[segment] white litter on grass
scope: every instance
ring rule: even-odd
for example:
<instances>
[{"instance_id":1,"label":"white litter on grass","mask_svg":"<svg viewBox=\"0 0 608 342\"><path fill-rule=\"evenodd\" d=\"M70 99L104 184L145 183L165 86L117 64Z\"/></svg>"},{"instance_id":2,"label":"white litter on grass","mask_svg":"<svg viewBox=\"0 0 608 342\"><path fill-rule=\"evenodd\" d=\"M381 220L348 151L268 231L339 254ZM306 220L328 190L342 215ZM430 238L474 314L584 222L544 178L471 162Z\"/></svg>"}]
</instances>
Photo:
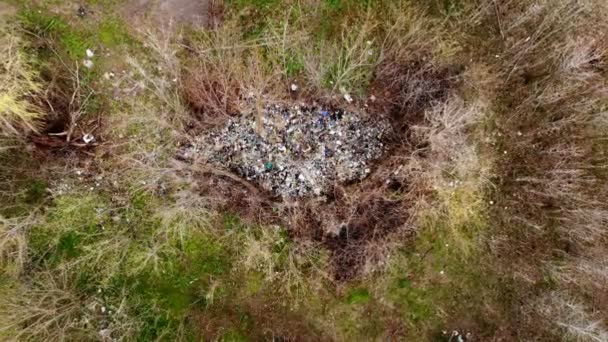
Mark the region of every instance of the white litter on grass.
<instances>
[{"instance_id":1,"label":"white litter on grass","mask_svg":"<svg viewBox=\"0 0 608 342\"><path fill-rule=\"evenodd\" d=\"M86 50L86 54L88 58L92 58L94 56L94 52L92 50L88 49Z\"/></svg>"},{"instance_id":2,"label":"white litter on grass","mask_svg":"<svg viewBox=\"0 0 608 342\"><path fill-rule=\"evenodd\" d=\"M294 90L294 92L298 90L298 86L295 84L291 84L291 87L290 87L293 92Z\"/></svg>"},{"instance_id":3,"label":"white litter on grass","mask_svg":"<svg viewBox=\"0 0 608 342\"><path fill-rule=\"evenodd\" d=\"M88 144L94 141L95 139L95 137L91 134L85 134L82 138L85 143Z\"/></svg>"},{"instance_id":4,"label":"white litter on grass","mask_svg":"<svg viewBox=\"0 0 608 342\"><path fill-rule=\"evenodd\" d=\"M94 65L93 61L87 59L87 60L84 61L83 64L86 68L91 69Z\"/></svg>"},{"instance_id":5,"label":"white litter on grass","mask_svg":"<svg viewBox=\"0 0 608 342\"><path fill-rule=\"evenodd\" d=\"M113 330L107 329L103 329L99 331L99 333L100 337L105 340L110 339L111 339L112 331Z\"/></svg>"},{"instance_id":6,"label":"white litter on grass","mask_svg":"<svg viewBox=\"0 0 608 342\"><path fill-rule=\"evenodd\" d=\"M353 99L350 94L346 93L345 95L344 93L344 98L348 103L352 103L353 101Z\"/></svg>"}]
</instances>

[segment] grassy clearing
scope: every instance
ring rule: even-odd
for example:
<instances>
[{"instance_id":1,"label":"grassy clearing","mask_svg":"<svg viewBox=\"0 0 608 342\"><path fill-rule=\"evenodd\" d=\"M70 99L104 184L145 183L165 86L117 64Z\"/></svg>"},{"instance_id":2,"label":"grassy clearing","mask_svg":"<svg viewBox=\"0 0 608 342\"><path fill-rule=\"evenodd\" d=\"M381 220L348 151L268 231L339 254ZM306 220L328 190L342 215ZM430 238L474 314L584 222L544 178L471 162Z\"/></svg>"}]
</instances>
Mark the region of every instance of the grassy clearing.
<instances>
[{"instance_id":1,"label":"grassy clearing","mask_svg":"<svg viewBox=\"0 0 608 342\"><path fill-rule=\"evenodd\" d=\"M40 7L21 7L14 24L2 32L8 64L2 70L12 110L3 112L3 132L32 141L26 148L0 151L0 337L10 340L259 340L282 339L341 340L564 340L601 341L606 339L605 166L607 27L603 19L608 10L601 1L433 1L426 4L410 1L234 1L224 1L221 26L210 28L148 26L130 27L114 1L88 1L100 15L82 19L49 0ZM327 202L281 203L257 194L232 175L180 162L174 158L178 145L188 142L188 136L244 112L260 115L265 104L314 101L387 116L394 128L389 154L362 184L336 187L334 198ZM99 141L95 147L79 148L81 135L92 132ZM82 67L88 49L94 50L93 69ZM62 127L48 128L61 117ZM352 238L342 238L345 226Z\"/></svg>"}]
</instances>

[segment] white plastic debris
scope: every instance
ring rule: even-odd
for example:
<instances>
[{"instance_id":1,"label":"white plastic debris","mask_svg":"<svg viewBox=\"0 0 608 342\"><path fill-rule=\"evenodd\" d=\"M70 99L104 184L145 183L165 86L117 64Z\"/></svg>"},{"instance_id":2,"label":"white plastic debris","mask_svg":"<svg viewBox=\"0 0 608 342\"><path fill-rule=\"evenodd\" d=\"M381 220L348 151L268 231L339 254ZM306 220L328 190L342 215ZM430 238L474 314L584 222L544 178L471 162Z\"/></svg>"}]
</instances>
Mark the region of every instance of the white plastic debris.
<instances>
[{"instance_id":1,"label":"white plastic debris","mask_svg":"<svg viewBox=\"0 0 608 342\"><path fill-rule=\"evenodd\" d=\"M98 332L100 336L103 340L111 339L112 331L113 330L107 329L103 329Z\"/></svg>"},{"instance_id":2,"label":"white plastic debris","mask_svg":"<svg viewBox=\"0 0 608 342\"><path fill-rule=\"evenodd\" d=\"M336 182L350 182L364 180L371 172L371 163L379 158L385 151L382 142L383 136L390 128L388 121L377 119L369 120L356 114L339 109L334 109L303 104L286 107L277 104L268 106L263 109L262 132L256 131L256 119L245 116L229 121L223 126L206 133L196 139L196 145L213 147L188 153L189 147L182 149L181 154L193 156L219 167L226 167L228 160L233 171L246 179L256 183L261 187L285 198L318 196L330 191ZM363 153L359 153L361 145L366 145Z\"/></svg>"},{"instance_id":3,"label":"white plastic debris","mask_svg":"<svg viewBox=\"0 0 608 342\"><path fill-rule=\"evenodd\" d=\"M350 94L346 93L345 95L344 93L344 98L348 103L352 103L353 101L353 99Z\"/></svg>"},{"instance_id":4,"label":"white plastic debris","mask_svg":"<svg viewBox=\"0 0 608 342\"><path fill-rule=\"evenodd\" d=\"M91 60L88 59L84 61L83 64L86 68L90 69L92 68L94 64Z\"/></svg>"},{"instance_id":5,"label":"white plastic debris","mask_svg":"<svg viewBox=\"0 0 608 342\"><path fill-rule=\"evenodd\" d=\"M94 56L94 52L92 50L88 49L86 51L86 55L88 58L92 58Z\"/></svg>"},{"instance_id":6,"label":"white plastic debris","mask_svg":"<svg viewBox=\"0 0 608 342\"><path fill-rule=\"evenodd\" d=\"M376 97L373 95L371 95L370 98L371 101L374 102L376 101Z\"/></svg>"},{"instance_id":7,"label":"white plastic debris","mask_svg":"<svg viewBox=\"0 0 608 342\"><path fill-rule=\"evenodd\" d=\"M290 89L292 89L290 90L294 92L298 90L298 86L295 84L291 84Z\"/></svg>"},{"instance_id":8,"label":"white plastic debris","mask_svg":"<svg viewBox=\"0 0 608 342\"><path fill-rule=\"evenodd\" d=\"M94 141L95 139L95 138L92 134L86 133L82 138L85 143L88 144Z\"/></svg>"}]
</instances>

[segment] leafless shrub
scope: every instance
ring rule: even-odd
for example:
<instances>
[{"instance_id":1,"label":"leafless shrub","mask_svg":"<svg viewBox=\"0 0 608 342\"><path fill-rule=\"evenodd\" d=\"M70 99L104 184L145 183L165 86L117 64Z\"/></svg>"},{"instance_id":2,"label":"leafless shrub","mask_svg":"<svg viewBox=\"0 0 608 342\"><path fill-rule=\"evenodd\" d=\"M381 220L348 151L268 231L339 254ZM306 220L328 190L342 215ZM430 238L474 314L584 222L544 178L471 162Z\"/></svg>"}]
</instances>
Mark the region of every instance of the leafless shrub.
<instances>
[{"instance_id":1,"label":"leafless shrub","mask_svg":"<svg viewBox=\"0 0 608 342\"><path fill-rule=\"evenodd\" d=\"M225 58L219 63L201 63L195 68L188 71L184 78L183 84L186 100L189 104L202 118L206 122L214 122L213 118L217 118L221 119L237 112L238 104L240 97L240 93L234 69Z\"/></svg>"},{"instance_id":2,"label":"leafless shrub","mask_svg":"<svg viewBox=\"0 0 608 342\"><path fill-rule=\"evenodd\" d=\"M587 251L584 255L568 261L570 262L560 265L556 265L552 268L554 276L561 282L571 286L587 288L588 291L603 291L605 285L608 281L608 257L603 252L601 247L597 247Z\"/></svg>"},{"instance_id":3,"label":"leafless shrub","mask_svg":"<svg viewBox=\"0 0 608 342\"><path fill-rule=\"evenodd\" d=\"M30 288L10 296L2 296L3 303L0 307L0 316L3 321L0 329L0 333L12 333L14 338L18 340L22 339L26 340L33 339L62 340L78 337L85 338L92 331L86 328L87 318L91 318L94 314L88 306L95 304L84 301L72 291L70 281L65 274L55 275L47 274L42 278L43 284L35 284Z\"/></svg>"},{"instance_id":4,"label":"leafless shrub","mask_svg":"<svg viewBox=\"0 0 608 342\"><path fill-rule=\"evenodd\" d=\"M591 341L602 342L608 340L608 331L602 322L589 313L588 309L578 301L571 299L567 293L558 293L556 292L549 295L539 303L539 310L548 320L553 321L566 333L566 335L578 341Z\"/></svg>"},{"instance_id":5,"label":"leafless shrub","mask_svg":"<svg viewBox=\"0 0 608 342\"><path fill-rule=\"evenodd\" d=\"M180 49L179 42L181 35L179 31L175 32L174 24L170 22L155 29L145 29L140 32L147 47L152 51L151 56L156 64L154 69L131 56L127 57L127 61L136 72L139 79L130 79L129 81L139 87L150 90L161 102L164 107L170 111L169 116L165 118L170 122L180 121L184 121L184 108L179 91L179 86L181 71L181 65L178 55Z\"/></svg>"},{"instance_id":6,"label":"leafless shrub","mask_svg":"<svg viewBox=\"0 0 608 342\"><path fill-rule=\"evenodd\" d=\"M72 67L59 59L59 65L56 69L48 70L49 83L45 91L43 107L47 110L46 126L43 132L47 134L46 140L35 139L38 144L42 144L47 140L51 146L53 140L60 140L64 141L68 144L75 143L82 146L82 141L76 142L85 134L89 133L98 128L98 124L93 126L83 122L88 104L94 95L94 90L81 81L82 74L78 65Z\"/></svg>"}]
</instances>

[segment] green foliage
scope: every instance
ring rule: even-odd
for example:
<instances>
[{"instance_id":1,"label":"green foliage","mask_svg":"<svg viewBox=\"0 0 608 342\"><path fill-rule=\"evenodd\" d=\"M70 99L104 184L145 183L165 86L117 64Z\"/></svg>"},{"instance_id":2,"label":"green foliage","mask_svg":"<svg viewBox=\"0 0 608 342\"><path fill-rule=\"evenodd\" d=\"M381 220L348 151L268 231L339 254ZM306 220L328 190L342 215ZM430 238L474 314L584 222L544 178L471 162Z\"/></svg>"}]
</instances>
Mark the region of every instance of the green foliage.
<instances>
[{"instance_id":1,"label":"green foliage","mask_svg":"<svg viewBox=\"0 0 608 342\"><path fill-rule=\"evenodd\" d=\"M60 16L49 14L44 9L26 9L21 12L20 17L21 25L27 30L40 37L50 39L58 44L61 50L57 52L64 52L70 59L77 60L86 57L86 49L93 47L94 40L91 33L77 30L70 25Z\"/></svg>"},{"instance_id":2,"label":"green foliage","mask_svg":"<svg viewBox=\"0 0 608 342\"><path fill-rule=\"evenodd\" d=\"M347 302L350 304L360 304L365 303L369 301L371 297L369 291L365 288L356 288L351 291L347 297Z\"/></svg>"},{"instance_id":3,"label":"green foliage","mask_svg":"<svg viewBox=\"0 0 608 342\"><path fill-rule=\"evenodd\" d=\"M299 75L303 72L305 67L304 64L304 60L303 56L302 56L297 53L292 51L288 51L285 57L284 63L284 67L285 73L288 77L294 77Z\"/></svg>"},{"instance_id":4,"label":"green foliage","mask_svg":"<svg viewBox=\"0 0 608 342\"><path fill-rule=\"evenodd\" d=\"M98 34L100 42L109 48L115 48L125 44L129 44L133 41L129 33L126 28L125 23L117 19L105 19L99 26Z\"/></svg>"},{"instance_id":5,"label":"green foliage","mask_svg":"<svg viewBox=\"0 0 608 342\"><path fill-rule=\"evenodd\" d=\"M44 180L36 179L32 179L28 182L27 186L24 200L26 204L38 204L44 200L46 196L47 192L48 184Z\"/></svg>"},{"instance_id":6,"label":"green foliage","mask_svg":"<svg viewBox=\"0 0 608 342\"><path fill-rule=\"evenodd\" d=\"M200 232L194 233L182 242L172 240L158 241L162 228L153 216L154 202L146 195L139 193L132 197L128 207L118 211L121 215L111 217L109 212L116 212L104 198L91 194L62 196L56 199L48 214L46 222L34 228L28 236L32 260L39 269L58 270L67 268L74 280L73 290L84 295L96 295L98 287L104 289L104 301L115 306L126 300L129 308L129 316L140 324L141 329L135 332L139 340L152 340L162 337L194 336L187 324L186 318L192 311L203 310L207 304L207 292L232 269L232 253L229 247L210 235ZM123 239L131 239L127 248L119 244ZM156 253L152 262L141 255L151 256ZM221 295L223 289L213 289ZM108 263L116 266L108 269ZM113 269L113 273L106 273Z\"/></svg>"},{"instance_id":7,"label":"green foliage","mask_svg":"<svg viewBox=\"0 0 608 342\"><path fill-rule=\"evenodd\" d=\"M32 229L28 237L32 254L32 260L39 265L47 264L56 266L65 261L69 261L82 255L84 245L96 242L104 216L99 210L103 204L99 197L94 196L76 197L70 197L57 198L55 205L49 213L47 222Z\"/></svg>"}]
</instances>

